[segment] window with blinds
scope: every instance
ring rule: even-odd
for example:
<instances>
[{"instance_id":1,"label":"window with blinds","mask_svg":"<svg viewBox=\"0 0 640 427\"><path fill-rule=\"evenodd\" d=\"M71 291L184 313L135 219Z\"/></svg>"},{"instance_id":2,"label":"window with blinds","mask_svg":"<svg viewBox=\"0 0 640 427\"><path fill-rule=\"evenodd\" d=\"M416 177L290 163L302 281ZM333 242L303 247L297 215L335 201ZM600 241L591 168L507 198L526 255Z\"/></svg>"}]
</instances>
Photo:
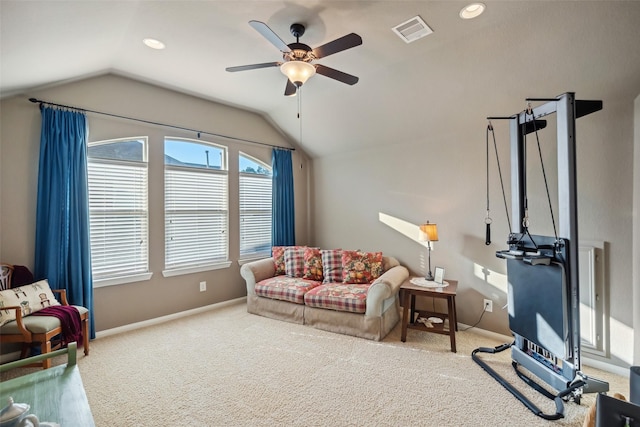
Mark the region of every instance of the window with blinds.
<instances>
[{"instance_id":1,"label":"window with blinds","mask_svg":"<svg viewBox=\"0 0 640 427\"><path fill-rule=\"evenodd\" d=\"M141 137L104 141L92 142L88 144L88 177L92 273L94 281L148 273L148 204L147 137Z\"/></svg>"},{"instance_id":2,"label":"window with blinds","mask_svg":"<svg viewBox=\"0 0 640 427\"><path fill-rule=\"evenodd\" d=\"M212 265L228 261L228 176L226 164L226 147L185 139L165 138L165 269L170 270Z\"/></svg>"},{"instance_id":3,"label":"window with blinds","mask_svg":"<svg viewBox=\"0 0 640 427\"><path fill-rule=\"evenodd\" d=\"M270 256L271 248L272 213L272 179L271 168L263 163L241 152L239 159L240 170L239 179L240 240L240 258L245 259Z\"/></svg>"}]
</instances>

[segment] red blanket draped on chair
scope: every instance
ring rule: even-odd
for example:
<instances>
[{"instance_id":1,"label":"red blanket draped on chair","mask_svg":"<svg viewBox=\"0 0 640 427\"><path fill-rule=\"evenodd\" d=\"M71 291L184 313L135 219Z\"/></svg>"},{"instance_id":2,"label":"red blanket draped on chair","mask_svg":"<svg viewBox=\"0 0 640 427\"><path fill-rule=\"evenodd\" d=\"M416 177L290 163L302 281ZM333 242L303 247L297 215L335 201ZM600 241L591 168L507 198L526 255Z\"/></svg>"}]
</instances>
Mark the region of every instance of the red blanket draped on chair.
<instances>
[{"instance_id":1,"label":"red blanket draped on chair","mask_svg":"<svg viewBox=\"0 0 640 427\"><path fill-rule=\"evenodd\" d=\"M60 320L62 329L62 340L64 345L75 341L80 348L83 343L82 327L80 314L76 308L72 306L66 306L60 305L58 306L50 306L31 314L32 315L47 316L52 316L56 317Z\"/></svg>"}]
</instances>

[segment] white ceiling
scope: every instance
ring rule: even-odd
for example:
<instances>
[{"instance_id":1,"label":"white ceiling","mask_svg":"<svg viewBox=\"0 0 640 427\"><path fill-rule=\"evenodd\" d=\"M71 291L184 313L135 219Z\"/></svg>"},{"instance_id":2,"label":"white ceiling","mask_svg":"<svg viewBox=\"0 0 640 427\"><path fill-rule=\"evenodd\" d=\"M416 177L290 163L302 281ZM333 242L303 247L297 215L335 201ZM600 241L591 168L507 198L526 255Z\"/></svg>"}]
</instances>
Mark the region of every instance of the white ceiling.
<instances>
[{"instance_id":1,"label":"white ceiling","mask_svg":"<svg viewBox=\"0 0 640 427\"><path fill-rule=\"evenodd\" d=\"M463 22L457 14L467 1L298 1L12 1L0 0L1 40L0 95L28 94L32 88L113 72L263 114L311 156L323 156L400 141L410 143L457 131L463 121L482 126L487 115L509 115L523 109L525 97L552 97L570 90L582 99L623 100L631 100L640 93L640 1L485 1L488 10L478 18ZM364 39L361 46L315 61L359 77L360 81L352 87L320 75L313 76L302 89L302 142L297 114L298 99L283 97L286 80L276 67L228 74L225 67L282 60L280 52L247 23L251 20L263 21L287 43L295 41L288 28L294 22L304 23L308 29L300 41L313 48L354 31ZM405 44L390 28L419 14L435 32L413 43ZM158 38L167 44L166 50L154 51L141 44L144 37Z\"/></svg>"}]
</instances>

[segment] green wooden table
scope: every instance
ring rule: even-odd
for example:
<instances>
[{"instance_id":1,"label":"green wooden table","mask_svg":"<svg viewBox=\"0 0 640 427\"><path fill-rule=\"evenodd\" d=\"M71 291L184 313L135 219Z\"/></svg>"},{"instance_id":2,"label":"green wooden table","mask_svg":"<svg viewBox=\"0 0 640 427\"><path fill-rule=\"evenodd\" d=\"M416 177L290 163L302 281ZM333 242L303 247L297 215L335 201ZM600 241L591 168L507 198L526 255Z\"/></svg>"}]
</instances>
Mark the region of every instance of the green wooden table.
<instances>
[{"instance_id":1,"label":"green wooden table","mask_svg":"<svg viewBox=\"0 0 640 427\"><path fill-rule=\"evenodd\" d=\"M7 405L9 397L13 397L15 403L26 403L31 406L28 413L35 414L41 421L54 422L63 427L74 426L90 427L95 426L78 367L76 363L76 343L70 343L67 348L59 350L43 355L36 356L0 365L0 372L16 368L66 353L69 357L66 365L57 366L32 373L6 381L0 383L0 409Z\"/></svg>"}]
</instances>

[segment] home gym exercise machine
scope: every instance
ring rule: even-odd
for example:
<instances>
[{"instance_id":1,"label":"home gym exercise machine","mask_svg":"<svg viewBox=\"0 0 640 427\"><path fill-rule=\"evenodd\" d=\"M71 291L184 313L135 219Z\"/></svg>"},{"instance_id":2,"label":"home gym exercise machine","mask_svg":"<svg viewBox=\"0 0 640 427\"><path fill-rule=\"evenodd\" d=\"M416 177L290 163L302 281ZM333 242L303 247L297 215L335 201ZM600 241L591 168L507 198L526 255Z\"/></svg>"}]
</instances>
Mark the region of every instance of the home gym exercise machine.
<instances>
[{"instance_id":1,"label":"home gym exercise machine","mask_svg":"<svg viewBox=\"0 0 640 427\"><path fill-rule=\"evenodd\" d=\"M582 393L606 392L610 388L607 382L588 377L581 372L578 258L578 239L575 120L602 109L602 101L587 101L575 100L575 93L566 93L550 99L527 98L525 111L509 117L488 117L487 140L487 169L489 164L489 133L494 134L491 119L509 119L511 154L511 208L513 225L510 220L503 183L502 191L509 224L508 249L497 251L496 256L507 261L509 327L514 337L514 342L492 348L480 347L472 352L472 359L539 417L549 420L564 418L564 401L572 400L579 403ZM528 208L527 185L527 134L535 134L554 231L553 236L531 234ZM511 348L512 364L518 376L527 384L548 398L555 401L556 414L546 414L479 357L480 353L498 353ZM557 140L558 229L556 225L545 172L538 131L546 127L547 122L541 118L556 113ZM487 189L486 244L490 245L489 176L487 171ZM559 393L554 394L520 371L520 365ZM493 139L501 182L502 176L499 166L498 153L494 135ZM545 102L535 108L530 105L534 102Z\"/></svg>"}]
</instances>

